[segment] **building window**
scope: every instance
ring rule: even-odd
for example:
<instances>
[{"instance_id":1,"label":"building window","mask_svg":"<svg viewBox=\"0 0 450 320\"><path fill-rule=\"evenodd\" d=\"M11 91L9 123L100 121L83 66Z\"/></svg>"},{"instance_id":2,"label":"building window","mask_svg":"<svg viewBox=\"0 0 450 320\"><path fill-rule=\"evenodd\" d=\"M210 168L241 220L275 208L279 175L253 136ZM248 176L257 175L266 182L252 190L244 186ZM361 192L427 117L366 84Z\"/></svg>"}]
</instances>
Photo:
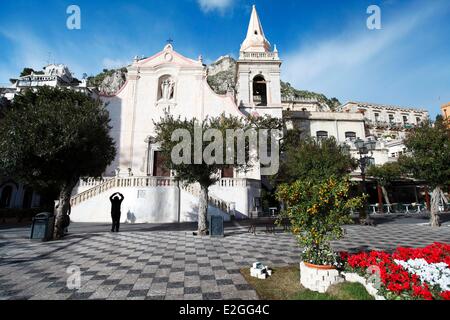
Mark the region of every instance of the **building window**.
<instances>
[{"instance_id":1,"label":"building window","mask_svg":"<svg viewBox=\"0 0 450 320\"><path fill-rule=\"evenodd\" d=\"M260 106L267 106L267 83L265 79L262 75L256 75L253 81L253 101L255 105Z\"/></svg>"},{"instance_id":2,"label":"building window","mask_svg":"<svg viewBox=\"0 0 450 320\"><path fill-rule=\"evenodd\" d=\"M327 139L328 137L328 132L326 131L318 131L316 135L318 140L320 140Z\"/></svg>"},{"instance_id":3,"label":"building window","mask_svg":"<svg viewBox=\"0 0 450 320\"><path fill-rule=\"evenodd\" d=\"M421 124L422 121L420 117L416 117L416 122L417 124Z\"/></svg>"},{"instance_id":4,"label":"building window","mask_svg":"<svg viewBox=\"0 0 450 320\"><path fill-rule=\"evenodd\" d=\"M234 178L234 168L232 167L227 167L229 168L224 168L222 171L222 178Z\"/></svg>"},{"instance_id":5,"label":"building window","mask_svg":"<svg viewBox=\"0 0 450 320\"><path fill-rule=\"evenodd\" d=\"M32 189L28 187L25 190L25 191L22 204L23 209L28 209L32 208L32 207L33 189Z\"/></svg>"},{"instance_id":6,"label":"building window","mask_svg":"<svg viewBox=\"0 0 450 320\"><path fill-rule=\"evenodd\" d=\"M380 114L378 113L376 113L374 114L375 118L375 122L379 122L379 120Z\"/></svg>"},{"instance_id":7,"label":"building window","mask_svg":"<svg viewBox=\"0 0 450 320\"><path fill-rule=\"evenodd\" d=\"M13 193L13 189L12 186L5 186L2 191L1 193L0 200L0 208L10 208L11 206L11 202Z\"/></svg>"},{"instance_id":8,"label":"building window","mask_svg":"<svg viewBox=\"0 0 450 320\"><path fill-rule=\"evenodd\" d=\"M404 124L408 124L408 117L407 116L403 116L403 122Z\"/></svg>"},{"instance_id":9,"label":"building window","mask_svg":"<svg viewBox=\"0 0 450 320\"><path fill-rule=\"evenodd\" d=\"M167 169L165 165L166 161L161 152L157 151L154 152L153 167L153 176L156 177L170 177L170 170Z\"/></svg>"},{"instance_id":10,"label":"building window","mask_svg":"<svg viewBox=\"0 0 450 320\"><path fill-rule=\"evenodd\" d=\"M356 140L356 133L354 132L346 132L345 134L345 138L351 140L351 141Z\"/></svg>"},{"instance_id":11,"label":"building window","mask_svg":"<svg viewBox=\"0 0 450 320\"><path fill-rule=\"evenodd\" d=\"M394 123L394 115L393 114L389 114L389 123L392 123L390 124Z\"/></svg>"}]
</instances>

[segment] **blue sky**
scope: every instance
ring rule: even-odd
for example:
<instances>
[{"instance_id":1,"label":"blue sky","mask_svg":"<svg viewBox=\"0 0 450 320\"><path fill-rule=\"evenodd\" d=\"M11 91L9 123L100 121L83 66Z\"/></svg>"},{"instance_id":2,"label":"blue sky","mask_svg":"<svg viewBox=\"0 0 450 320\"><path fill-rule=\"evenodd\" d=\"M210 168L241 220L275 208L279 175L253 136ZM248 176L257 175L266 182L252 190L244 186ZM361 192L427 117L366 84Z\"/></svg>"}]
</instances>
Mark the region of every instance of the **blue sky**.
<instances>
[{"instance_id":1,"label":"blue sky","mask_svg":"<svg viewBox=\"0 0 450 320\"><path fill-rule=\"evenodd\" d=\"M256 4L268 39L278 47L283 63L282 78L300 89L315 91L338 98L343 102L351 100L427 108L435 116L444 102L450 102L450 0L421 0L411 1L389 0L380 1L352 0L317 1L309 0L147 0L124 1L46 0L41 1L19 0L0 0L0 83L7 83L9 78L16 77L24 66L41 69L48 61L67 64L79 78L83 73L96 74L104 68L118 67L131 61L134 56L149 56L161 50L169 38L174 40L175 49L188 57L196 58L201 54L208 63L227 53L237 57L240 45L245 36L252 4ZM382 30L367 30L367 7L373 4L380 6L382 15ZM66 8L74 3L81 8L81 30L68 30Z\"/></svg>"}]
</instances>

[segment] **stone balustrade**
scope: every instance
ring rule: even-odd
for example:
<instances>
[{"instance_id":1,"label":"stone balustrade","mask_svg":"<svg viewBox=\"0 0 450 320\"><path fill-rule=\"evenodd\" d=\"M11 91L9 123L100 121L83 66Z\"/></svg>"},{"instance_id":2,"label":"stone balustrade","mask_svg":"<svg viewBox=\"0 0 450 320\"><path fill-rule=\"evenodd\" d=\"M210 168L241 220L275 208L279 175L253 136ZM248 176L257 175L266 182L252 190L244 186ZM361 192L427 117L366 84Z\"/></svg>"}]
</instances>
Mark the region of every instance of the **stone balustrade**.
<instances>
[{"instance_id":1,"label":"stone balustrade","mask_svg":"<svg viewBox=\"0 0 450 320\"><path fill-rule=\"evenodd\" d=\"M240 59L246 59L267 60L278 60L279 58L278 53L276 52L241 52L240 57Z\"/></svg>"},{"instance_id":2,"label":"stone balustrade","mask_svg":"<svg viewBox=\"0 0 450 320\"><path fill-rule=\"evenodd\" d=\"M208 195L208 204L219 209L224 212L228 214L234 214L233 209L231 203L228 202L217 197L210 195ZM185 191L197 197L200 197L201 189L199 184L189 184L191 185L181 187L185 190Z\"/></svg>"},{"instance_id":3,"label":"stone balustrade","mask_svg":"<svg viewBox=\"0 0 450 320\"><path fill-rule=\"evenodd\" d=\"M103 193L113 188L141 187L168 187L176 185L176 184L172 178L150 177L137 177L117 178L118 177L105 180L102 182L99 180L95 181L95 179L89 180L83 183L89 183L93 185L93 188L80 193L71 199L71 205L75 206L98 195Z\"/></svg>"},{"instance_id":4,"label":"stone balustrade","mask_svg":"<svg viewBox=\"0 0 450 320\"><path fill-rule=\"evenodd\" d=\"M139 188L158 187L168 187L177 186L177 182L173 178L155 177L126 177L122 178L118 177L112 177L110 178L103 178L99 179L91 178L84 179L80 182L80 186L85 187L90 187L90 189L80 193L71 198L71 205L75 206L81 203L108 191L114 188L131 188L135 187ZM217 182L217 186L228 188L243 187L251 187L260 188L260 181L241 178L223 178ZM210 194L208 200L209 205L215 207L228 214L233 214L234 207L231 203ZM199 184L191 184L187 186L182 186L183 190L199 198L201 190Z\"/></svg>"}]
</instances>

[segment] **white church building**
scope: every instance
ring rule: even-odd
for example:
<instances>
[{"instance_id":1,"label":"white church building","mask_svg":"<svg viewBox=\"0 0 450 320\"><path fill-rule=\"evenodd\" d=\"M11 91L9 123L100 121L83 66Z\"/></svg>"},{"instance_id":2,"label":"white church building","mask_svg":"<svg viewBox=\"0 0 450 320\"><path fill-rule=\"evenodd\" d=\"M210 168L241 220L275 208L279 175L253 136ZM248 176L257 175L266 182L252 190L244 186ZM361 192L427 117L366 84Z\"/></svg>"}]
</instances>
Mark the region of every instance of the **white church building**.
<instances>
[{"instance_id":1,"label":"white church building","mask_svg":"<svg viewBox=\"0 0 450 320\"><path fill-rule=\"evenodd\" d=\"M265 35L255 7L253 8L247 35L241 47L237 68L237 92L222 96L215 93L207 83L207 69L201 58L195 59L187 58L176 52L171 44L166 45L162 51L146 59L136 59L128 68L127 81L115 95L100 97L107 105L112 121L112 135L117 145L117 156L112 165L106 170L103 180L90 179L81 182L73 193L71 219L77 222L103 222L110 221L110 195L116 192L124 193L125 198L122 208L123 220L132 223L174 222L195 221L197 217L199 197L199 185L184 187L176 182L164 167L164 160L155 141L154 125L167 111L175 117L203 119L223 114L242 117L249 115L269 115L282 118L280 79L281 62L276 49L272 51L271 46ZM220 214L228 221L232 215L239 219L258 214L261 188L261 176L259 167L254 167L250 172L242 173L231 170L221 173L222 177L218 183L210 188L209 214Z\"/></svg>"},{"instance_id":2,"label":"white church building","mask_svg":"<svg viewBox=\"0 0 450 320\"><path fill-rule=\"evenodd\" d=\"M242 44L236 66L236 86L224 95L217 95L207 82L208 70L200 56L196 59L187 58L176 52L171 44L167 44L162 51L148 58L135 60L127 69L125 84L116 93L109 95L100 95L110 113L112 129L111 134L116 143L117 155L114 161L105 171L102 179L84 178L73 191L71 219L76 222L110 222L110 195L120 191L125 197L122 207L122 221L132 223L164 223L197 221L200 187L197 185L181 186L173 178L173 173L166 170L159 146L155 141L155 124L168 112L175 117L201 120L223 114L244 117L249 115L262 116L267 115L284 120L286 129L300 128L304 134L320 139L334 136L339 144L347 143L353 157L359 158L354 142L357 138L377 140L373 160L377 166L396 159L405 150L403 139L407 132L429 117L428 111L411 108L404 108L375 104L348 102L336 110L326 109L318 100L299 98L281 98L281 61L276 46L272 46L266 38L255 6L253 6L247 34ZM209 201L209 214L222 215L225 219L255 217L261 212L261 171L259 166L254 166L251 171L245 173L229 170L222 171L219 182L210 188ZM42 72L19 78L13 87L0 89L0 96L10 100L21 90L45 85L56 86L68 86L96 97L98 92L87 87L85 80L75 84L67 69L60 65L50 65ZM38 206L40 195L8 179L0 182L0 208L25 208ZM358 170L352 174L358 178Z\"/></svg>"}]
</instances>

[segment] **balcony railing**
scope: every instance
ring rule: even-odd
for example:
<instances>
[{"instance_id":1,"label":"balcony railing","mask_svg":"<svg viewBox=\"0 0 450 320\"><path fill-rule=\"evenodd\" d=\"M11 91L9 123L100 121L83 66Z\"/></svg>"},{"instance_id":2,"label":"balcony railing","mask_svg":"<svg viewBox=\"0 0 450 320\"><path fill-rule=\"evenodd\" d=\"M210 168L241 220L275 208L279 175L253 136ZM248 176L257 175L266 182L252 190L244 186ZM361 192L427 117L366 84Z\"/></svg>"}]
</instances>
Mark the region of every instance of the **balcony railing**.
<instances>
[{"instance_id":1,"label":"balcony railing","mask_svg":"<svg viewBox=\"0 0 450 320\"><path fill-rule=\"evenodd\" d=\"M251 59L260 60L278 60L279 58L278 53L276 52L241 52L240 57L240 59L246 59L253 60Z\"/></svg>"},{"instance_id":2,"label":"balcony railing","mask_svg":"<svg viewBox=\"0 0 450 320\"><path fill-rule=\"evenodd\" d=\"M417 125L415 124L406 123L398 122L375 121L370 120L366 118L365 121L367 125L370 128L388 129L393 130L413 129L417 127Z\"/></svg>"}]
</instances>

